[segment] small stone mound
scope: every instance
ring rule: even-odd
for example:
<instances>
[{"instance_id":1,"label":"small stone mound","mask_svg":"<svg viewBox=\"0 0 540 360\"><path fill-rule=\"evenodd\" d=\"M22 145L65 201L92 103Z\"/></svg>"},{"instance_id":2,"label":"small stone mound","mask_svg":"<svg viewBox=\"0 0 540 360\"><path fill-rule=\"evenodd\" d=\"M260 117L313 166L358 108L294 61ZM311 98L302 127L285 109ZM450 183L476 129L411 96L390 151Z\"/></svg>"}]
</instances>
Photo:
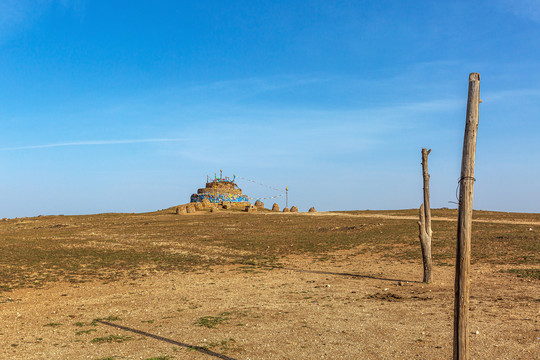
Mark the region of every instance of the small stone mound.
<instances>
[{"instance_id":1,"label":"small stone mound","mask_svg":"<svg viewBox=\"0 0 540 360\"><path fill-rule=\"evenodd\" d=\"M194 203L194 206L197 211L203 210L204 207L202 203L198 202Z\"/></svg>"},{"instance_id":2,"label":"small stone mound","mask_svg":"<svg viewBox=\"0 0 540 360\"><path fill-rule=\"evenodd\" d=\"M296 207L298 206L292 206L290 210L290 212L299 212L298 208Z\"/></svg>"},{"instance_id":3,"label":"small stone mound","mask_svg":"<svg viewBox=\"0 0 540 360\"><path fill-rule=\"evenodd\" d=\"M308 211L308 212L313 213L317 212L317 210L313 207L311 207Z\"/></svg>"},{"instance_id":4,"label":"small stone mound","mask_svg":"<svg viewBox=\"0 0 540 360\"><path fill-rule=\"evenodd\" d=\"M184 206L178 206L177 208L176 206L176 210L175 213L178 214L185 214L186 212L186 207Z\"/></svg>"},{"instance_id":5,"label":"small stone mound","mask_svg":"<svg viewBox=\"0 0 540 360\"><path fill-rule=\"evenodd\" d=\"M245 211L248 212L256 212L257 210L257 208L252 205L249 205L245 207Z\"/></svg>"},{"instance_id":6,"label":"small stone mound","mask_svg":"<svg viewBox=\"0 0 540 360\"><path fill-rule=\"evenodd\" d=\"M264 208L264 203L262 201L258 200L257 200L254 205L255 207L260 208Z\"/></svg>"},{"instance_id":7,"label":"small stone mound","mask_svg":"<svg viewBox=\"0 0 540 360\"><path fill-rule=\"evenodd\" d=\"M274 203L272 208L272 212L273 211L279 212L280 210L280 208L278 204L276 203Z\"/></svg>"},{"instance_id":8,"label":"small stone mound","mask_svg":"<svg viewBox=\"0 0 540 360\"><path fill-rule=\"evenodd\" d=\"M196 210L195 206L192 205L188 205L186 208L186 212L189 213L195 213L196 211Z\"/></svg>"},{"instance_id":9,"label":"small stone mound","mask_svg":"<svg viewBox=\"0 0 540 360\"><path fill-rule=\"evenodd\" d=\"M291 212L290 211L290 209L286 207L283 209L284 214L285 213Z\"/></svg>"}]
</instances>

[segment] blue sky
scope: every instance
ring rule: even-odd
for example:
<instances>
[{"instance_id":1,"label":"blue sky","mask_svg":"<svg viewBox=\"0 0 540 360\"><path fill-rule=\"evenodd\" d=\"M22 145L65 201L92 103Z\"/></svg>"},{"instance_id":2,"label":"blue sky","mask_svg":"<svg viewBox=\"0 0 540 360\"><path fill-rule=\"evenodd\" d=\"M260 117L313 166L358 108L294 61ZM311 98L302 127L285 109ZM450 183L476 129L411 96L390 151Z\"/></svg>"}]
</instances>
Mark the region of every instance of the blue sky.
<instances>
[{"instance_id":1,"label":"blue sky","mask_svg":"<svg viewBox=\"0 0 540 360\"><path fill-rule=\"evenodd\" d=\"M190 195L214 172L233 174L279 188L289 187L289 202L304 211L313 206L320 210L415 208L422 202L420 148L431 148L430 162L432 207L453 207L460 168L469 72L481 72L481 99L474 202L476 209L528 212L540 212L540 145L540 2L531 0L438 2L432 1L170 1L0 0L0 217L31 216L42 214L73 214L152 211L189 201ZM280 193L242 180L238 184L252 197L276 196Z\"/></svg>"}]
</instances>

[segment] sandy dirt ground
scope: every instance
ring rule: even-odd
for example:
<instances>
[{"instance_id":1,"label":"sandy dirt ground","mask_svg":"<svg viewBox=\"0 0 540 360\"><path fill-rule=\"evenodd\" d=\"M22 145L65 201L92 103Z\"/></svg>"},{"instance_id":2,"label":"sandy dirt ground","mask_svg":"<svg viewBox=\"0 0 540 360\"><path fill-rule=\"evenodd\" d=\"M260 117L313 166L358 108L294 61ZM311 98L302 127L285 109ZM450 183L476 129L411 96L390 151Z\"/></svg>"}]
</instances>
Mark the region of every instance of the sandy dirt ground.
<instances>
[{"instance_id":1,"label":"sandy dirt ground","mask_svg":"<svg viewBox=\"0 0 540 360\"><path fill-rule=\"evenodd\" d=\"M22 289L0 294L0 359L381 359L448 359L452 357L453 287L453 266L435 267L433 284L427 285L417 282L422 276L421 263L392 261L363 254L357 248L335 253L333 260L324 262L305 256L290 257L282 261L283 268L272 268L241 266L222 266L199 272L179 273L150 272L142 278L111 283L53 284L43 289ZM477 265L472 267L470 347L472 359L538 359L540 355L540 281L532 279L520 279L500 271L503 266Z\"/></svg>"}]
</instances>

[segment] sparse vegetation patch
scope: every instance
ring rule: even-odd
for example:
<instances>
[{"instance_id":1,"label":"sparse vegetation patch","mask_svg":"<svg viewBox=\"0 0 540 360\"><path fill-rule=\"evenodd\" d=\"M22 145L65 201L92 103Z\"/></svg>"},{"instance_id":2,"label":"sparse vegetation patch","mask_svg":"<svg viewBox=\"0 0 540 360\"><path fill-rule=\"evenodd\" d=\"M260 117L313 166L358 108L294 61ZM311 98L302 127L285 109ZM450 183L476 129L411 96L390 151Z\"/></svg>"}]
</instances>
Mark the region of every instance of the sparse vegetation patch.
<instances>
[{"instance_id":1,"label":"sparse vegetation patch","mask_svg":"<svg viewBox=\"0 0 540 360\"><path fill-rule=\"evenodd\" d=\"M211 328L215 328L218 325L228 320L228 318L224 316L205 316L197 319L194 324L203 327Z\"/></svg>"},{"instance_id":2,"label":"sparse vegetation patch","mask_svg":"<svg viewBox=\"0 0 540 360\"><path fill-rule=\"evenodd\" d=\"M540 278L540 269L510 269L506 271L512 274L514 274L518 277L523 278L530 278L539 280Z\"/></svg>"},{"instance_id":3,"label":"sparse vegetation patch","mask_svg":"<svg viewBox=\"0 0 540 360\"><path fill-rule=\"evenodd\" d=\"M130 336L118 335L109 335L105 337L94 338L89 342L94 343L122 343L120 342L128 341L132 339Z\"/></svg>"}]
</instances>

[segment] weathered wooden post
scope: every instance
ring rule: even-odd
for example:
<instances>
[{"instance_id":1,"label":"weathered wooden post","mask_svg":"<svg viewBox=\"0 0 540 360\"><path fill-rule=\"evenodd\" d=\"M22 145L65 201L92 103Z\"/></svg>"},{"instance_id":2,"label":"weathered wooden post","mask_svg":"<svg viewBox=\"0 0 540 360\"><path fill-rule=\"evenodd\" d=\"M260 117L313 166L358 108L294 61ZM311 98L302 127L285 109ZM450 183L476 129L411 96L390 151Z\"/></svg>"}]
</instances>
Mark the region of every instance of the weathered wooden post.
<instances>
[{"instance_id":1,"label":"weathered wooden post","mask_svg":"<svg viewBox=\"0 0 540 360\"><path fill-rule=\"evenodd\" d=\"M430 176L428 172L428 156L432 150L427 150L426 148L422 148L422 158L423 180L423 195L424 201L420 208L420 221L418 222L419 228L419 236L421 245L424 271L423 280L424 283L428 283L432 282L432 267L431 244L432 233L431 226L431 215L429 195L429 182Z\"/></svg>"},{"instance_id":2,"label":"weathered wooden post","mask_svg":"<svg viewBox=\"0 0 540 360\"><path fill-rule=\"evenodd\" d=\"M479 111L480 73L470 73L469 78L468 99L467 103L466 124L464 138L462 159L461 176L459 181L460 187L457 238L456 271L455 276L454 330L453 355L453 360L469 360L469 313L470 267L471 237L473 202L473 192L476 142L479 118Z\"/></svg>"}]
</instances>

